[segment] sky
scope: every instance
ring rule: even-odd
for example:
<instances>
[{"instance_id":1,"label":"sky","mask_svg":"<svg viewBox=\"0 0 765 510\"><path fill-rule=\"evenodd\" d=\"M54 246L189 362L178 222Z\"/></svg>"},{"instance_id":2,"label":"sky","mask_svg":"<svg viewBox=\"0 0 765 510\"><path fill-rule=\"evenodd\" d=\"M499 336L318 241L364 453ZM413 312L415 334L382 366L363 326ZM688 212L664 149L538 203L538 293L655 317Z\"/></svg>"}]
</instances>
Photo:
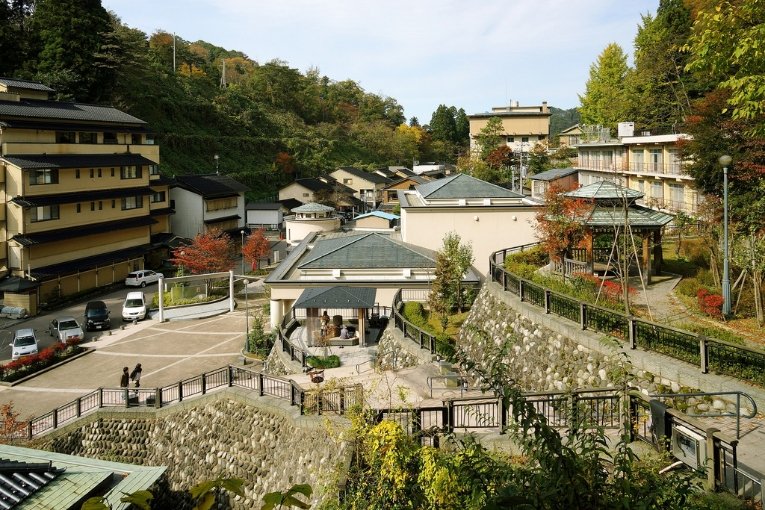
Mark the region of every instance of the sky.
<instances>
[{"instance_id":1,"label":"sky","mask_svg":"<svg viewBox=\"0 0 765 510\"><path fill-rule=\"evenodd\" d=\"M393 97L403 106L407 119L416 116L422 125L428 123L439 103L464 109L468 114L482 112L517 101L522 105L539 105L543 101L560 109L579 106L578 94L583 94L591 66L606 46L615 41L632 58L634 39L643 14L655 14L659 0L293 0L101 0L105 8L116 13L124 23L149 35L158 30L173 32L188 42L203 40L226 49L240 51L261 64L276 58L303 72L313 67L336 82L351 78L368 92Z\"/></svg>"}]
</instances>

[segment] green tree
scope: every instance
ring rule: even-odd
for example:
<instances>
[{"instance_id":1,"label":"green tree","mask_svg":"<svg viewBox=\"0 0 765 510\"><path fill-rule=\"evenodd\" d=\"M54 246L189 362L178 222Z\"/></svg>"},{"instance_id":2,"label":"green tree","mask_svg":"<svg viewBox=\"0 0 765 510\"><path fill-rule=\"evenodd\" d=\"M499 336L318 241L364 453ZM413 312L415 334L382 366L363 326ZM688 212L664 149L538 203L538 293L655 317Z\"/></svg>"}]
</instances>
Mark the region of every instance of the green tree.
<instances>
[{"instance_id":1,"label":"green tree","mask_svg":"<svg viewBox=\"0 0 765 510\"><path fill-rule=\"evenodd\" d=\"M464 301L462 281L473 262L474 258L471 245L461 243L461 238L456 232L449 232L444 236L442 249L437 252L435 272L429 299L430 306L441 318L441 322L444 329L450 313L456 307L457 311L461 314Z\"/></svg>"},{"instance_id":2,"label":"green tree","mask_svg":"<svg viewBox=\"0 0 765 510\"><path fill-rule=\"evenodd\" d=\"M442 104L437 107L430 120L429 126L432 138L435 141L439 141L453 143L456 139L456 126L454 116L448 107Z\"/></svg>"},{"instance_id":3,"label":"green tree","mask_svg":"<svg viewBox=\"0 0 765 510\"><path fill-rule=\"evenodd\" d=\"M683 0L661 0L655 16L644 14L635 39L635 69L628 86L634 90L634 98L631 102L629 120L634 120L638 131L647 130L660 133L667 133L676 131L690 111L690 99L698 95L697 84L685 70L688 53L682 50L687 42L692 24L691 13Z\"/></svg>"},{"instance_id":4,"label":"green tree","mask_svg":"<svg viewBox=\"0 0 765 510\"><path fill-rule=\"evenodd\" d=\"M469 146L469 120L464 109L460 108L454 116L455 120L456 137L455 142L459 144L461 147L466 148Z\"/></svg>"},{"instance_id":5,"label":"green tree","mask_svg":"<svg viewBox=\"0 0 765 510\"><path fill-rule=\"evenodd\" d=\"M110 70L99 67L96 57L104 41L104 34L111 30L109 13L102 6L100 0L37 0L32 18L33 28L36 35L35 44L38 77L44 82L53 85L62 96L75 98L81 101L96 101L104 96L103 83L111 83Z\"/></svg>"},{"instance_id":6,"label":"green tree","mask_svg":"<svg viewBox=\"0 0 765 510\"><path fill-rule=\"evenodd\" d=\"M591 65L589 76L586 86L585 95L579 95L581 119L586 124L602 125L614 130L618 122L624 121L629 113L630 95L625 85L629 74L629 69L627 65L627 56L619 45L611 42L599 56L596 62Z\"/></svg>"},{"instance_id":7,"label":"green tree","mask_svg":"<svg viewBox=\"0 0 765 510\"><path fill-rule=\"evenodd\" d=\"M479 132L475 138L478 144L480 157L485 160L490 153L505 142L505 136L504 127L501 118L497 116L491 116L485 126Z\"/></svg>"},{"instance_id":8,"label":"green tree","mask_svg":"<svg viewBox=\"0 0 765 510\"><path fill-rule=\"evenodd\" d=\"M691 55L686 68L698 75L704 75L719 87L730 92L726 105L732 109L732 119L754 121L749 132L765 135L765 60L762 54L763 33L765 33L765 3L759 0L740 0L719 3L711 2L701 4L701 8L697 14L688 46Z\"/></svg>"}]
</instances>

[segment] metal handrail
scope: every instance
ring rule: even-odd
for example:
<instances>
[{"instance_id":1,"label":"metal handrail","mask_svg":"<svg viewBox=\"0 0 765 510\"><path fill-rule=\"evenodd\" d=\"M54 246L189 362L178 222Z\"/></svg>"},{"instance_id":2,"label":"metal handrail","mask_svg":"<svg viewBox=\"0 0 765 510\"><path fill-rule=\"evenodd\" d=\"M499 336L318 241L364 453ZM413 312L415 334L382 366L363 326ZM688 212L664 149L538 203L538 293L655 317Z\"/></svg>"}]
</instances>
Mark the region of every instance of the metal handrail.
<instances>
[{"instance_id":1,"label":"metal handrail","mask_svg":"<svg viewBox=\"0 0 765 510\"><path fill-rule=\"evenodd\" d=\"M736 439L740 439L740 420L742 416L748 419L754 418L757 414L757 405L754 399L747 393L739 391L729 391L725 392L705 392L683 393L667 393L648 395L652 398L676 398L681 397L686 398L690 397L705 396L711 397L729 395L736 395L736 412L724 412L694 415L690 416L711 417L723 417L736 416ZM741 415L741 397L745 397L751 404L751 413L747 415Z\"/></svg>"},{"instance_id":2,"label":"metal handrail","mask_svg":"<svg viewBox=\"0 0 765 510\"><path fill-rule=\"evenodd\" d=\"M469 391L469 385L468 380L465 376L458 374L446 374L442 375L432 376L427 377L427 384L430 391L430 397L433 398L433 389L434 389L432 384L434 380L451 380L453 379L458 381L458 386L460 390L460 396L463 396L464 392Z\"/></svg>"}]
</instances>

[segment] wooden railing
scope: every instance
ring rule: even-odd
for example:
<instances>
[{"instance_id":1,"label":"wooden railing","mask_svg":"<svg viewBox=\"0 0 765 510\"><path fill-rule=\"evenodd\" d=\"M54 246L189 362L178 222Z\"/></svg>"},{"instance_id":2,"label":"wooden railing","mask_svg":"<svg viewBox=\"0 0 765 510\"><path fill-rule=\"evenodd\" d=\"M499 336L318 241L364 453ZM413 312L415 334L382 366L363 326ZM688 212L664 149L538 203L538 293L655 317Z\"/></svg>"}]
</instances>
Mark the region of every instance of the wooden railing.
<instances>
[{"instance_id":1,"label":"wooden railing","mask_svg":"<svg viewBox=\"0 0 765 510\"><path fill-rule=\"evenodd\" d=\"M99 388L55 409L28 422L24 435L29 439L33 438L73 422L83 416L104 408L162 408L181 402L189 398L202 395L227 387L239 387L257 392L261 396L266 395L289 401L291 405L298 407L301 414L313 413L320 414L328 412L343 414L349 406L361 404L363 396L360 385L353 385L326 391L314 391L306 390L292 380L268 375L253 369L229 365L164 387L156 388Z\"/></svg>"}]
</instances>

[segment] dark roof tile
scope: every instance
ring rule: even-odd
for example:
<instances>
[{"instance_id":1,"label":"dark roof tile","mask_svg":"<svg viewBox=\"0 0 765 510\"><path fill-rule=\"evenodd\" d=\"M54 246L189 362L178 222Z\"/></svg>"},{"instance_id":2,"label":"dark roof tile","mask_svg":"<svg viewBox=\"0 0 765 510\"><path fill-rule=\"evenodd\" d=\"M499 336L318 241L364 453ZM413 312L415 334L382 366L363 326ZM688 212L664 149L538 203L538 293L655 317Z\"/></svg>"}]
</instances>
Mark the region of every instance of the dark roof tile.
<instances>
[{"instance_id":1,"label":"dark roof tile","mask_svg":"<svg viewBox=\"0 0 765 510\"><path fill-rule=\"evenodd\" d=\"M212 198L230 196L249 191L249 187L226 175L214 174L206 175L194 175L176 176L174 186L179 187L200 195L205 198Z\"/></svg>"}]
</instances>

